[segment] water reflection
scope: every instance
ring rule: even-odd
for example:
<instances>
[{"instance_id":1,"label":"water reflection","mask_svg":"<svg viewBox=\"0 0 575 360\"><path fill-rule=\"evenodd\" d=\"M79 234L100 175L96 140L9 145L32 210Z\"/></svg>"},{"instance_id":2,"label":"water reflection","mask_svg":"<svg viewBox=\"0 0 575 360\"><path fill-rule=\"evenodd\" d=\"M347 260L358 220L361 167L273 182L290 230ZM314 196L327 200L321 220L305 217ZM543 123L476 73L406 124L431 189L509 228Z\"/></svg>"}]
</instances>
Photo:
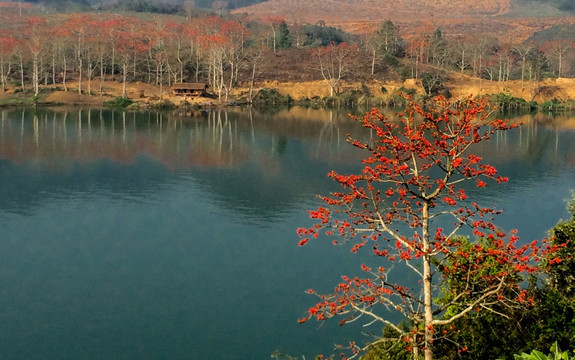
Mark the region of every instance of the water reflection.
<instances>
[{"instance_id":1,"label":"water reflection","mask_svg":"<svg viewBox=\"0 0 575 360\"><path fill-rule=\"evenodd\" d=\"M0 145L1 193L0 208L28 207L46 196L70 192L90 194L96 190L130 198L152 196L154 190L182 176L191 178L216 196L214 201L235 205L239 212L261 213L263 208L272 214L327 186L325 175L331 168L337 167L342 171L357 165L359 153L350 150L345 141L348 132L361 136L363 129L352 123L345 112L299 108L283 109L271 115L248 108L238 108L231 111L219 110L189 114L153 112L130 112L99 109L53 110L1 110ZM558 168L575 166L575 144L572 140L571 119L529 115L517 119L525 124L516 131L497 133L492 142L483 144L477 151L513 180L509 186L519 186L533 177L553 177Z\"/></svg>"},{"instance_id":2,"label":"water reflection","mask_svg":"<svg viewBox=\"0 0 575 360\"><path fill-rule=\"evenodd\" d=\"M3 110L1 114L0 135L0 166L2 170L0 207L14 211L30 208L48 196L62 196L67 193L91 195L95 193L110 194L114 197L128 198L153 196L157 189L182 177L192 179L207 191L215 194L214 201L223 203L251 216L264 213L272 218L278 216L316 188L317 183L326 184L325 175L333 163L353 163L357 158L342 150L346 133L355 128L346 115L329 112L316 112L317 118L303 111L292 113L279 112L274 118L249 110L200 112L192 115L160 113L131 113L108 110L93 110L79 109L74 111L28 110Z\"/></svg>"},{"instance_id":3,"label":"water reflection","mask_svg":"<svg viewBox=\"0 0 575 360\"><path fill-rule=\"evenodd\" d=\"M329 353L334 342L345 342L358 329L338 328L335 322L320 328L296 324L313 300L302 292L311 286L331 287L342 273L354 274L362 261L371 261L368 253L350 257L349 252L318 243L299 250L294 229L307 221L306 210L317 204L314 195L327 192L335 186L325 175L334 168L341 172L357 171L360 154L344 142L347 133L368 137L363 128L350 121L345 112L296 108L267 111L241 108L192 114L79 109L2 110L0 114L0 252L5 256L0 264L0 307L7 310L0 315L1 347L6 358L114 359L147 358L182 359L213 358L267 358L276 349L291 355ZM488 187L485 191L468 189L474 199L506 209L498 223L505 228L516 227L527 241L540 237L566 212L564 200L575 185L575 143L568 119L557 122L529 116L519 119L526 124L517 130L497 134L490 143L483 144L477 151L511 180L508 185Z\"/></svg>"},{"instance_id":4,"label":"water reflection","mask_svg":"<svg viewBox=\"0 0 575 360\"><path fill-rule=\"evenodd\" d=\"M153 196L155 190L182 177L190 178L215 195L214 201L235 206L239 213L280 213L311 194L324 191L330 184L324 176L332 167L344 171L358 166L358 152L351 151L345 140L347 132L359 136L369 136L342 111L295 108L279 110L274 115L248 108L193 113L131 112L98 109L52 110L1 110L0 145L1 192L0 207L7 209L28 208L50 194L78 193L91 194L95 191L121 197L133 198ZM525 124L516 131L497 133L492 142L481 144L477 151L513 180L509 187L520 187L532 178L553 177L559 168L575 166L575 144L572 140L571 126L575 122L569 118L529 115L517 119Z\"/></svg>"}]
</instances>

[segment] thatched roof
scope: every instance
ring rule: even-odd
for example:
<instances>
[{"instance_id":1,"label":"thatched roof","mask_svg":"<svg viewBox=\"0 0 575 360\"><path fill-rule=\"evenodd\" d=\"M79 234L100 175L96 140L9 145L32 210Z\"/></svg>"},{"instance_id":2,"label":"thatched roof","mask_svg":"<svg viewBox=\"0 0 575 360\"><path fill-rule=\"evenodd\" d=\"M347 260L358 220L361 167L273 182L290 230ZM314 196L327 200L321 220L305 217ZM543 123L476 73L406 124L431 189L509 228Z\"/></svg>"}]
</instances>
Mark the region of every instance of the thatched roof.
<instances>
[{"instance_id":1,"label":"thatched roof","mask_svg":"<svg viewBox=\"0 0 575 360\"><path fill-rule=\"evenodd\" d=\"M204 83L176 83L172 85L172 89L175 90L204 90L208 88L208 85Z\"/></svg>"}]
</instances>

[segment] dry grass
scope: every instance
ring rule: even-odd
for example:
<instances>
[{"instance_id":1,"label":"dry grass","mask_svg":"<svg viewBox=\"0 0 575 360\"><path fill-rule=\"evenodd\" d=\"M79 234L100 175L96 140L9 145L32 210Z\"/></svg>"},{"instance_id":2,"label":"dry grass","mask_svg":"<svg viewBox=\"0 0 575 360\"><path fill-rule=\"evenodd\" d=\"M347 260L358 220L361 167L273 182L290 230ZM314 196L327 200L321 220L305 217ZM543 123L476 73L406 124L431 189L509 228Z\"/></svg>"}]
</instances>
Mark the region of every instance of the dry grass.
<instances>
[{"instance_id":1,"label":"dry grass","mask_svg":"<svg viewBox=\"0 0 575 360\"><path fill-rule=\"evenodd\" d=\"M447 85L454 98L462 98L471 95L485 95L506 92L529 101L534 100L540 103L554 99L563 100L575 100L575 79L570 78L548 79L537 83L533 82L510 81L502 83L480 79L453 73L451 77L451 82ZM69 91L54 91L40 97L42 102L71 105L100 106L104 101L122 96L122 84L115 82L106 82L104 85L105 93L102 97L98 94L91 95L79 94L74 85L69 86ZM256 83L255 91L262 88L274 88L284 95L288 94L294 99L311 98L315 96L324 97L329 95L329 86L322 80L298 81L263 81ZM403 82L391 80L385 81L372 80L367 82L343 82L339 91L360 89L362 85L366 86L372 94L381 95L381 87L385 86L389 94L400 87L413 88L423 95L423 89L418 81L410 80ZM137 102L152 103L159 100L160 87L154 85L139 83L128 83L127 87L128 97ZM14 93L12 88L5 93L0 93L0 104L19 102L23 103L23 99L32 98L32 94ZM182 99L171 95L168 87L163 87L163 98L179 104ZM246 93L248 88L236 88L232 94L232 99ZM199 98L194 101L201 104L212 99ZM144 90L145 97L140 99L140 90ZM87 84L82 84L85 90Z\"/></svg>"}]
</instances>

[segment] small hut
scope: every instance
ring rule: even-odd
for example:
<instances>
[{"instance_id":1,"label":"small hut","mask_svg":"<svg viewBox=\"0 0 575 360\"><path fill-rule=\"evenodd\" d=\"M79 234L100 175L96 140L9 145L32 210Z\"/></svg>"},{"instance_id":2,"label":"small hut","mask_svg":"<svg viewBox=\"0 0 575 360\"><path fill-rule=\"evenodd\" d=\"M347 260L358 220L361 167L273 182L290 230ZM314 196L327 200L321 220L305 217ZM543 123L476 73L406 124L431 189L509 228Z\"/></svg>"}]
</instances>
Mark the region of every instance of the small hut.
<instances>
[{"instance_id":1,"label":"small hut","mask_svg":"<svg viewBox=\"0 0 575 360\"><path fill-rule=\"evenodd\" d=\"M205 95L208 87L208 85L204 83L177 83L173 84L171 88L174 95L181 96L189 96L193 97Z\"/></svg>"}]
</instances>

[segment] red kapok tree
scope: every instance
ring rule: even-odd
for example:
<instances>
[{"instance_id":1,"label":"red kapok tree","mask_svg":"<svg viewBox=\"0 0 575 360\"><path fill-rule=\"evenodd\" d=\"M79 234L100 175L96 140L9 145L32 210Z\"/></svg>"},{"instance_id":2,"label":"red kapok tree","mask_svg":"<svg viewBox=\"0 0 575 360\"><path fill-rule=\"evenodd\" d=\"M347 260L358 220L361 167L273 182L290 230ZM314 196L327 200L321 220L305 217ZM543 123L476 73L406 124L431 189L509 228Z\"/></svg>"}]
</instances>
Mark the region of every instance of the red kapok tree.
<instances>
[{"instance_id":1,"label":"red kapok tree","mask_svg":"<svg viewBox=\"0 0 575 360\"><path fill-rule=\"evenodd\" d=\"M476 144L488 140L493 133L516 127L507 121L490 119L483 103L470 99L454 104L437 97L426 109L412 102L396 120L390 120L375 109L360 121L371 131L372 139L366 142L348 137L348 142L365 153L362 171L357 174L344 175L332 172L328 175L341 185L342 190L322 198L326 205L308 213L317 223L309 228L299 228L300 246L321 235L335 237L334 244L350 243L353 254L364 247L370 248L380 263L372 268L362 264L362 270L370 275L365 278L344 276L332 294L318 295L320 300L300 322L314 318L321 320L340 315L342 324L364 317L368 324L378 323L392 328L413 352L415 359L423 352L426 360L433 359L433 341L441 337L447 337L454 327L449 324L473 311L501 309L501 305L517 306L530 301L518 284L525 274L537 271L540 252L536 242L519 247L515 230L509 236L494 225L491 219L500 211L471 202L462 185L471 181L471 186L484 187L489 183L504 183L508 179L497 175L496 169L471 152ZM407 329L388 320L385 315L388 310L399 311L413 328ZM350 343L351 359L373 345L389 340L382 337L368 342L365 346ZM392 263L402 270L400 278L389 272ZM461 235L470 235L478 239L473 241Z\"/></svg>"}]
</instances>

